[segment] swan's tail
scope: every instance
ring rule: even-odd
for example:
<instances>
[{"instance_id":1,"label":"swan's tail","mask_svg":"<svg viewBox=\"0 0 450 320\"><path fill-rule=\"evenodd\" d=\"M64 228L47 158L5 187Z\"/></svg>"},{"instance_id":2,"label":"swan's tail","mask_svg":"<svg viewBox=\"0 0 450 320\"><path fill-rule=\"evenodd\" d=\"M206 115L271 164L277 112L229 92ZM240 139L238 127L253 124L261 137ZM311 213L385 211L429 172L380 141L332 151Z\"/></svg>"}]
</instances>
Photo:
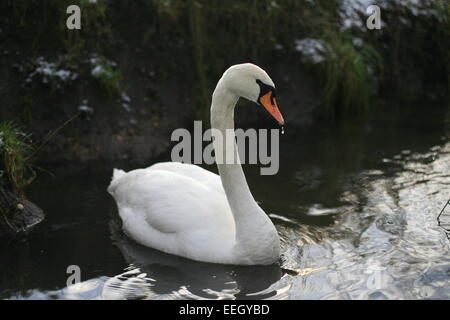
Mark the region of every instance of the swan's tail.
<instances>
[{"instance_id":1,"label":"swan's tail","mask_svg":"<svg viewBox=\"0 0 450 320\"><path fill-rule=\"evenodd\" d=\"M108 186L107 190L112 196L113 194L115 189L117 185L117 180L118 182L119 178L126 174L126 172L120 169L113 168L113 173L110 185Z\"/></svg>"}]
</instances>

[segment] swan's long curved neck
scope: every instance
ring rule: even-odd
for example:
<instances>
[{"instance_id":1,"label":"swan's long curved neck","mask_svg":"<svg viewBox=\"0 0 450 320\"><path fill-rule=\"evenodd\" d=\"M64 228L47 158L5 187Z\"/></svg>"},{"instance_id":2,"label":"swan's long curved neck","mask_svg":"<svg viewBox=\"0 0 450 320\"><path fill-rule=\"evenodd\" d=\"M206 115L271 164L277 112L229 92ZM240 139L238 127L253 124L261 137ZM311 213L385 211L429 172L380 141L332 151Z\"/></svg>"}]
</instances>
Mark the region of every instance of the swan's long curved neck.
<instances>
[{"instance_id":1,"label":"swan's long curved neck","mask_svg":"<svg viewBox=\"0 0 450 320\"><path fill-rule=\"evenodd\" d=\"M231 93L219 83L213 95L211 110L211 124L213 131L213 136L215 136L214 130L223 137L223 142L221 146L221 139L214 138L214 145L217 164L223 187L235 220L236 234L236 249L245 254L262 247L256 234L261 234L273 232L273 229L267 230L272 226L267 216L258 205L255 201L249 189L239 158L235 141L234 126L234 109L239 97ZM231 151L233 153L231 159L236 159L233 164L227 163L226 159L229 159ZM218 159L218 153L222 153L222 157L223 163Z\"/></svg>"}]
</instances>

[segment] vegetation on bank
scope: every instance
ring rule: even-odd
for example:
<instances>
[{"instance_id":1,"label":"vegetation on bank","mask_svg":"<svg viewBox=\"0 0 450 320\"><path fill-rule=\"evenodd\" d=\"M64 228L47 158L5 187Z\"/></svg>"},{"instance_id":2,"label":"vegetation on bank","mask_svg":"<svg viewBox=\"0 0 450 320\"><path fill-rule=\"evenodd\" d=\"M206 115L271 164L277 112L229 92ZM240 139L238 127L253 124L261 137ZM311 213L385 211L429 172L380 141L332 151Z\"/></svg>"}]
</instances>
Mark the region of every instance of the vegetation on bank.
<instances>
[{"instance_id":1,"label":"vegetation on bank","mask_svg":"<svg viewBox=\"0 0 450 320\"><path fill-rule=\"evenodd\" d=\"M31 165L31 158L36 150L32 148L31 144L30 137L22 132L16 125L10 122L0 122L0 238L3 243L16 236L26 233L45 219L45 215L41 209L33 203L28 200L25 195L25 187L31 183L35 177L35 173Z\"/></svg>"},{"instance_id":2,"label":"vegetation on bank","mask_svg":"<svg viewBox=\"0 0 450 320\"><path fill-rule=\"evenodd\" d=\"M11 122L2 122L0 125L0 186L14 192L19 195L23 195L25 187L33 181L35 174L30 164L31 147L30 144L30 137L22 132Z\"/></svg>"},{"instance_id":3,"label":"vegetation on bank","mask_svg":"<svg viewBox=\"0 0 450 320\"><path fill-rule=\"evenodd\" d=\"M50 64L58 63L60 74L73 73L69 78L53 76L54 80L69 83L55 88L59 90L67 90L67 86L78 86L77 92L82 95L85 87L97 82L106 95L113 99L121 96L121 85L127 81L124 60L133 60L136 73L152 74L151 80L168 81L172 78L180 78L191 84L195 116L204 117L209 107L210 93L217 78L229 64L251 61L267 66L282 64L291 66L290 72L306 69L321 83L323 100L319 113L333 117L362 112L367 108L371 97L382 95L408 97L419 92L431 92L435 95L444 95L448 90L450 34L449 5L444 1L377 1L382 9L382 30L368 30L365 26L367 14L359 1L337 0L263 0L259 1L179 0L139 0L128 2L113 0L54 0L32 1L3 1L0 5L0 20L6 47L13 46L25 60L23 70L25 80L39 68L38 60L43 57ZM80 4L82 15L82 28L78 31L67 30L65 22L68 16L66 9L69 4ZM321 48L298 46L304 38L321 42ZM310 53L320 55L323 59L307 59ZM104 61L93 66L92 61ZM427 90L415 90L420 86ZM98 68L104 63L100 73Z\"/></svg>"},{"instance_id":4,"label":"vegetation on bank","mask_svg":"<svg viewBox=\"0 0 450 320\"><path fill-rule=\"evenodd\" d=\"M24 190L35 178L34 170L31 168L29 158L31 154L30 140L28 136L22 132L11 122L1 122L0 125L0 238L11 232L17 232L22 229L15 223L17 219L23 219L18 213L24 213L24 209L29 210L29 203L25 198ZM21 227L26 227L27 223L23 223Z\"/></svg>"}]
</instances>

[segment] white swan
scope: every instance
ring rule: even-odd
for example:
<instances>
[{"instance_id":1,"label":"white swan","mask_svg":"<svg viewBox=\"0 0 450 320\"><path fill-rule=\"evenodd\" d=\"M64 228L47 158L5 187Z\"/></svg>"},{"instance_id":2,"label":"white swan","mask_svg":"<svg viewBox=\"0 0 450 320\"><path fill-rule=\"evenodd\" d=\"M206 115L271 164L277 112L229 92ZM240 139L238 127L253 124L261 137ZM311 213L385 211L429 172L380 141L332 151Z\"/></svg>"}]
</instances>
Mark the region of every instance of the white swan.
<instances>
[{"instance_id":1,"label":"white swan","mask_svg":"<svg viewBox=\"0 0 450 320\"><path fill-rule=\"evenodd\" d=\"M122 170L114 169L112 181L107 190L116 200L125 233L140 244L168 253L200 261L215 263L247 265L267 265L276 262L279 258L280 250L278 234L272 222L255 201L250 191L240 164L217 164L220 176L194 165L171 162L155 164L145 169L138 169L126 173ZM225 129L234 129L234 108L240 96L262 105L283 126L284 121L275 101L275 89L272 81L265 71L255 65L247 63L233 66L226 70L216 87L212 96L211 115L211 125L225 136ZM227 148L222 148L224 160L228 151L236 152L237 147L234 142ZM214 145L216 151L220 149L215 138Z\"/></svg>"}]
</instances>

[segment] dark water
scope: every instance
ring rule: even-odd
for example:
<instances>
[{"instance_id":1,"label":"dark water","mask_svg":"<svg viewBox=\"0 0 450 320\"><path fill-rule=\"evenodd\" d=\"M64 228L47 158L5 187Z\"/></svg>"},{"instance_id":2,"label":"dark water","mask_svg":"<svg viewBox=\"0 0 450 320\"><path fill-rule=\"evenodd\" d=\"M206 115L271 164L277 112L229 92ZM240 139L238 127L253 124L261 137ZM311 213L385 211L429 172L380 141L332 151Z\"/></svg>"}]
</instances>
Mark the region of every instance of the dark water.
<instances>
[{"instance_id":1,"label":"dark water","mask_svg":"<svg viewBox=\"0 0 450 320\"><path fill-rule=\"evenodd\" d=\"M442 226L438 226L437 216L450 196L450 108L425 103L417 105L387 105L375 107L368 118L332 124L321 124L304 131L287 130L281 141L279 174L274 176L259 176L257 167L245 167L252 193L276 224L283 242L283 257L278 265L263 267L226 266L195 262L142 247L129 240L120 233L116 219L115 204L105 190L109 182L112 164L84 167L77 170L56 169L53 177L41 175L29 192L29 197L47 211L47 221L25 239L2 245L0 253L0 298L23 299L221 299L450 299L450 243L444 228L450 226L450 207L442 216ZM81 283L66 287L68 265L78 265L81 269Z\"/></svg>"}]
</instances>

